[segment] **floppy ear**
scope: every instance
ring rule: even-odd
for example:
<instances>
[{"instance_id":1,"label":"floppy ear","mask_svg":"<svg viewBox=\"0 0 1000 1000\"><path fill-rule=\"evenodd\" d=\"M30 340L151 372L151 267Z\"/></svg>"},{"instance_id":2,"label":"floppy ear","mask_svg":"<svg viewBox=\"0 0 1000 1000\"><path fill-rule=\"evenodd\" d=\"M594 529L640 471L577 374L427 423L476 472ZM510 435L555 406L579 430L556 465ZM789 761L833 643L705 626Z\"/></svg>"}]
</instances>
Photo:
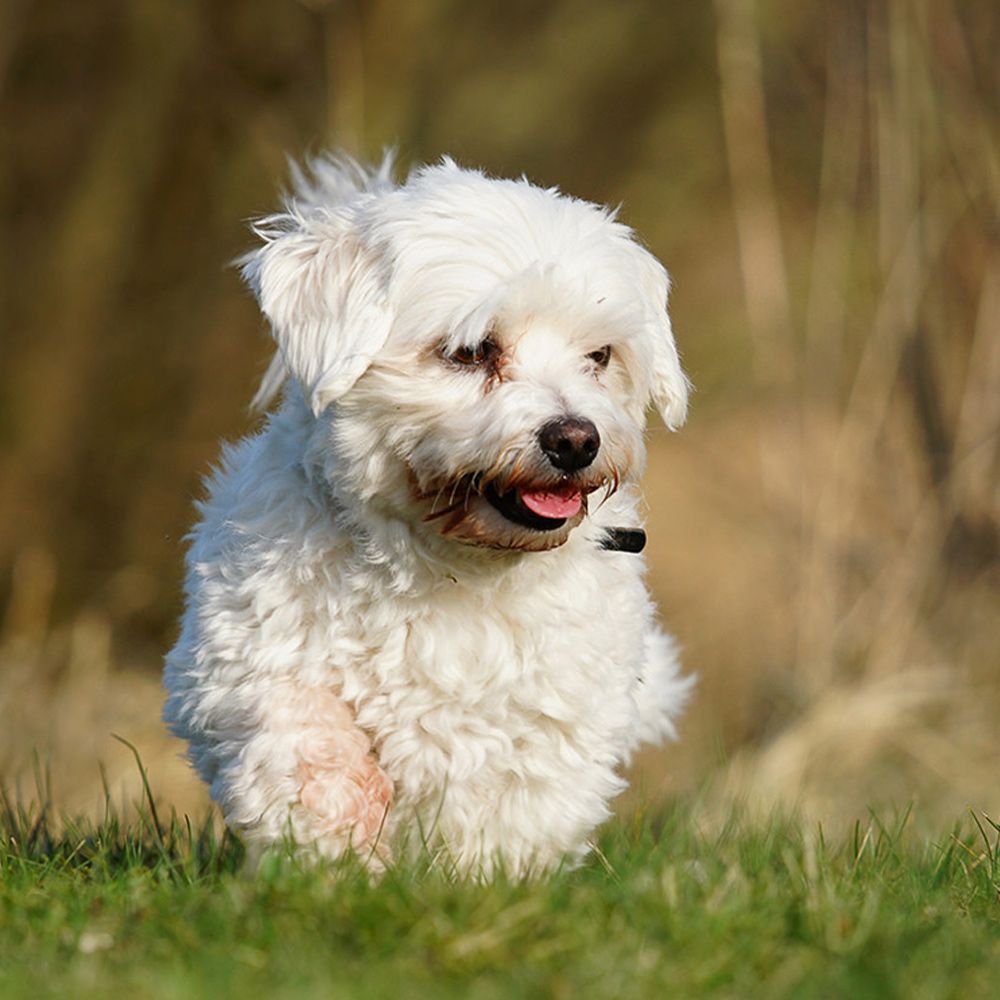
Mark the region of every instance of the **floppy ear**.
<instances>
[{"instance_id":1,"label":"floppy ear","mask_svg":"<svg viewBox=\"0 0 1000 1000\"><path fill-rule=\"evenodd\" d=\"M386 293L387 275L372 251L363 246L351 222L343 215L327 214L320 218L306 218L290 213L263 220L253 228L265 244L243 259L242 273L270 324L284 366L298 382L316 417L354 385L386 342L392 320ZM271 370L259 395L264 395L280 381Z\"/></svg>"},{"instance_id":2,"label":"floppy ear","mask_svg":"<svg viewBox=\"0 0 1000 1000\"><path fill-rule=\"evenodd\" d=\"M647 321L651 329L652 341L652 362L649 374L651 399L669 429L675 430L685 423L690 384L682 369L673 335L667 307L670 285L668 274L659 262L644 250L640 250L641 256L641 283L646 301Z\"/></svg>"}]
</instances>

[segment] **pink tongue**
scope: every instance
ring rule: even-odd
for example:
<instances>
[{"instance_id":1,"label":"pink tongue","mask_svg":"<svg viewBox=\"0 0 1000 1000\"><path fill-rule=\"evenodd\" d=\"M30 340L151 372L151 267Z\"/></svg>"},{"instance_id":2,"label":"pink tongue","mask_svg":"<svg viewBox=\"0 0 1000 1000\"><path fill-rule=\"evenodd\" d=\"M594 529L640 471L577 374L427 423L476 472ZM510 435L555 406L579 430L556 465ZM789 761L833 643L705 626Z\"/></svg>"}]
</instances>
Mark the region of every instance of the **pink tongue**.
<instances>
[{"instance_id":1,"label":"pink tongue","mask_svg":"<svg viewBox=\"0 0 1000 1000\"><path fill-rule=\"evenodd\" d=\"M542 491L521 491L519 495L525 506L535 513L543 517L551 519L564 519L572 517L580 510L582 503L581 493L577 491L559 493Z\"/></svg>"}]
</instances>

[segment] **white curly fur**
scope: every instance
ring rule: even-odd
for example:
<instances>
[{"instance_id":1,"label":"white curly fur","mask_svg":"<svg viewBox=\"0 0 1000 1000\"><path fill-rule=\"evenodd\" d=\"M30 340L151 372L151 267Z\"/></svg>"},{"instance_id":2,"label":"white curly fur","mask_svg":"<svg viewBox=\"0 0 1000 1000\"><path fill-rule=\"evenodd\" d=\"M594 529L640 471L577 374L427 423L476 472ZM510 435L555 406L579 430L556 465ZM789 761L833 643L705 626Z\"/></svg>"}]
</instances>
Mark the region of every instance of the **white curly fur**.
<instances>
[{"instance_id":1,"label":"white curly fur","mask_svg":"<svg viewBox=\"0 0 1000 1000\"><path fill-rule=\"evenodd\" d=\"M287 379L283 402L258 433L225 450L191 537L182 632L166 663L166 721L189 745L189 757L227 819L255 853L286 837L326 857L357 849L373 867L408 846L440 846L461 871L486 877L500 864L513 875L538 872L585 854L588 838L625 784L618 772L639 744L671 737L691 683L679 675L673 644L656 626L639 555L602 549L605 528L639 526L637 481L642 469L644 409L651 400L672 428L684 419L687 392L666 313L667 275L611 212L526 182L492 179L444 160L394 185L388 160L370 173L349 161L325 158L294 174L295 188L282 211L254 226L263 243L243 261L244 274L272 327L279 351L257 398L266 406ZM576 489L588 495L578 513L541 530L510 519L489 498L507 490ZM600 431L600 448L591 466L568 474L555 467L539 446L539 430L548 420L584 416ZM493 367L459 362L462 350L489 340L498 354Z\"/></svg>"}]
</instances>

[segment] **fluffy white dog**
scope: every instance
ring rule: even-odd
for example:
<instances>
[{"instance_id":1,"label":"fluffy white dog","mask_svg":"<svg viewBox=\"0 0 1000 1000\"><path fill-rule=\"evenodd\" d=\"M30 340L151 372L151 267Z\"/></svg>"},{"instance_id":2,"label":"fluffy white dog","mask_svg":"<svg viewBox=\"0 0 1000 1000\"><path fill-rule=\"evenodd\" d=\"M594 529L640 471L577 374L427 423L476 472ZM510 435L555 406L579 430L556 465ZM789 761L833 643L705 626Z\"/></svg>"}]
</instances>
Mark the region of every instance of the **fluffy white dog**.
<instances>
[{"instance_id":1,"label":"fluffy white dog","mask_svg":"<svg viewBox=\"0 0 1000 1000\"><path fill-rule=\"evenodd\" d=\"M353 849L376 868L393 852L428 844L443 849L461 872L530 874L579 857L625 783L618 773L638 744L668 737L689 689L644 587L637 482L644 460L644 410L651 400L671 428L684 420L688 393L667 316L668 274L611 212L526 182L492 179L444 160L393 184L389 162L370 172L343 160L321 159L296 178L283 210L254 226L262 244L243 260L243 273L269 322L279 350L257 398L265 407L287 382L282 401L260 431L226 450L191 538L182 632L166 663L166 719L232 827L255 853L286 837L327 858Z\"/></svg>"}]
</instances>

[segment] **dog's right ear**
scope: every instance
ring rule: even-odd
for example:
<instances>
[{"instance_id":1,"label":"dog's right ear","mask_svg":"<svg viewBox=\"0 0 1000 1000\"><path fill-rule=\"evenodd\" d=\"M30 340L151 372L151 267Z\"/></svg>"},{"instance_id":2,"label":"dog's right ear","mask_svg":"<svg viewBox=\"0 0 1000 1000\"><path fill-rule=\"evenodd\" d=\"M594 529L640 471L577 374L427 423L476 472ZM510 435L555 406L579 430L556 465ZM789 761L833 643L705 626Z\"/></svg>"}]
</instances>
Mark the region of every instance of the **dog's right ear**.
<instances>
[{"instance_id":1,"label":"dog's right ear","mask_svg":"<svg viewBox=\"0 0 1000 1000\"><path fill-rule=\"evenodd\" d=\"M297 380L316 417L351 388L386 342L392 321L386 290L388 275L373 250L364 246L348 213L325 213L319 217L304 217L293 211L261 220L252 227L264 244L241 260L241 272L269 322L285 369ZM269 371L260 395L267 394L268 382L277 382Z\"/></svg>"}]
</instances>

